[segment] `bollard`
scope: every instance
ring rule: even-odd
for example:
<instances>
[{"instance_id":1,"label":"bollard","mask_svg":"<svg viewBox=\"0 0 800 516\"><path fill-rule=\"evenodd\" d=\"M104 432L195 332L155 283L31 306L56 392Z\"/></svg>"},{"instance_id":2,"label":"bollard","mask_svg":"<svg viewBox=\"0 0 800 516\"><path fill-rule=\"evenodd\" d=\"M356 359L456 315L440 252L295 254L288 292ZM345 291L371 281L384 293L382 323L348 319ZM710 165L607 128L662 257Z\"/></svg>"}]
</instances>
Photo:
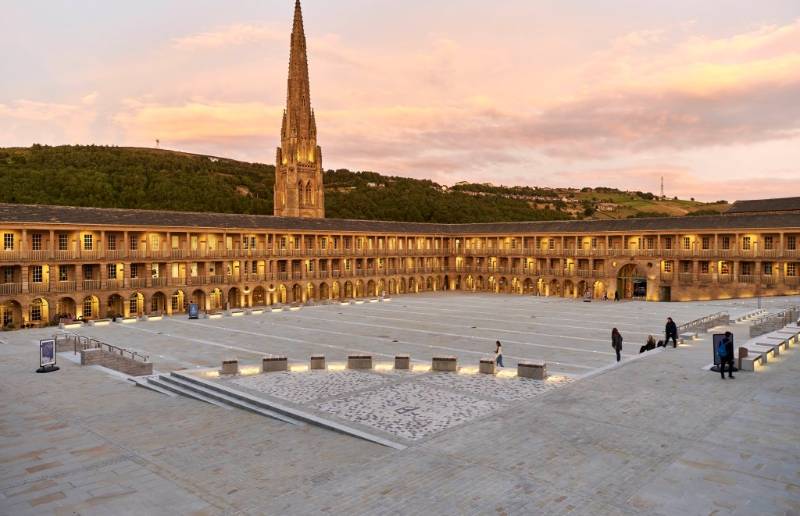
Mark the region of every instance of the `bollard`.
<instances>
[{"instance_id":1,"label":"bollard","mask_svg":"<svg viewBox=\"0 0 800 516\"><path fill-rule=\"evenodd\" d=\"M542 362L520 362L518 365L518 377L527 378L538 380L545 380L547 376L546 369L546 363Z\"/></svg>"},{"instance_id":2,"label":"bollard","mask_svg":"<svg viewBox=\"0 0 800 516\"><path fill-rule=\"evenodd\" d=\"M452 356L446 357L432 357L432 371L443 372L457 372L457 358Z\"/></svg>"},{"instance_id":3,"label":"bollard","mask_svg":"<svg viewBox=\"0 0 800 516\"><path fill-rule=\"evenodd\" d=\"M482 374L490 374L494 375L496 372L496 364L495 360L491 359L481 359L479 366L479 372Z\"/></svg>"},{"instance_id":4,"label":"bollard","mask_svg":"<svg viewBox=\"0 0 800 516\"><path fill-rule=\"evenodd\" d=\"M396 370L410 370L410 355L395 355L395 364L394 366Z\"/></svg>"},{"instance_id":5,"label":"bollard","mask_svg":"<svg viewBox=\"0 0 800 516\"><path fill-rule=\"evenodd\" d=\"M324 355L312 355L310 359L310 370L326 370L326 360Z\"/></svg>"},{"instance_id":6,"label":"bollard","mask_svg":"<svg viewBox=\"0 0 800 516\"><path fill-rule=\"evenodd\" d=\"M262 373L281 372L288 371L288 361L287 357L264 357L262 360Z\"/></svg>"},{"instance_id":7,"label":"bollard","mask_svg":"<svg viewBox=\"0 0 800 516\"><path fill-rule=\"evenodd\" d=\"M222 362L222 367L220 373L222 375L237 375L239 372L239 363L237 359L232 360L226 360Z\"/></svg>"},{"instance_id":8,"label":"bollard","mask_svg":"<svg viewBox=\"0 0 800 516\"><path fill-rule=\"evenodd\" d=\"M373 357L370 355L349 355L347 362L347 369L356 370L371 370L373 367Z\"/></svg>"}]
</instances>

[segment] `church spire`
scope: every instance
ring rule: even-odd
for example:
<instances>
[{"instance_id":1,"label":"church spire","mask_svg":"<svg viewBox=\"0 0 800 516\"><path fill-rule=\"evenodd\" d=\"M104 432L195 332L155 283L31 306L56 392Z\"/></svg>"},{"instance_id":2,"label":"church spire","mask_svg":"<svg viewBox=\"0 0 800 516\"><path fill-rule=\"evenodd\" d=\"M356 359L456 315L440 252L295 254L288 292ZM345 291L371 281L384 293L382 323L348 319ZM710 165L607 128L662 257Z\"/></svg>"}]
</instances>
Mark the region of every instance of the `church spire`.
<instances>
[{"instance_id":1,"label":"church spire","mask_svg":"<svg viewBox=\"0 0 800 516\"><path fill-rule=\"evenodd\" d=\"M317 133L315 116L311 106L309 76L306 39L300 0L296 0L291 38L287 90L287 102L281 129L281 145L277 150L274 207L275 216L324 218L324 193L321 150L317 143Z\"/></svg>"}]
</instances>

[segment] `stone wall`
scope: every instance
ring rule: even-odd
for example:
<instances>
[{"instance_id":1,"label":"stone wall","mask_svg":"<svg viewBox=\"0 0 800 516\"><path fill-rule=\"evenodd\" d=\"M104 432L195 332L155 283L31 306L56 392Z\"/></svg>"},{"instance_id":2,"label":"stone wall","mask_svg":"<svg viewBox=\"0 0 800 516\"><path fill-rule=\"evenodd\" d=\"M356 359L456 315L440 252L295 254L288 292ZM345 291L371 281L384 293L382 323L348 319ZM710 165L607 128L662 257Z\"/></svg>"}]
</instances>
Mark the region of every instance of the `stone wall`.
<instances>
[{"instance_id":1,"label":"stone wall","mask_svg":"<svg viewBox=\"0 0 800 516\"><path fill-rule=\"evenodd\" d=\"M153 374L153 366L152 362L143 362L99 349L91 349L81 351L81 365L85 366L92 365L99 365L132 376L144 376Z\"/></svg>"}]
</instances>

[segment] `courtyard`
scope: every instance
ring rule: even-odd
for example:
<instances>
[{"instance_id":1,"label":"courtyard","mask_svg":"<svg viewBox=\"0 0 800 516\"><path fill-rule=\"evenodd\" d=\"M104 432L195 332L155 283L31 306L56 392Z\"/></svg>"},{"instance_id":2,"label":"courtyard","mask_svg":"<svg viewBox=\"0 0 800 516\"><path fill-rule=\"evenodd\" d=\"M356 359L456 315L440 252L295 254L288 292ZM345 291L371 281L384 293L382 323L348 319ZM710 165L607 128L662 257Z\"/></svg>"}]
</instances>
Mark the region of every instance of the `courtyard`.
<instances>
[{"instance_id":1,"label":"courtyard","mask_svg":"<svg viewBox=\"0 0 800 516\"><path fill-rule=\"evenodd\" d=\"M796 348L759 373L740 373L732 383L704 370L711 358L708 337L639 358L638 349L650 334L660 338L667 315L679 324L725 310L734 319L757 308L756 299L681 303L606 302L480 294L426 294L364 304L309 306L298 310L190 321L179 317L74 330L109 343L149 354L159 372L198 374L218 369L222 360L238 358L243 366L256 365L264 355L287 355L295 371L212 379L220 384L402 443L398 450L311 425L297 426L246 412L136 388L126 378L96 367L80 367L61 355L59 373L35 375L37 341L58 331L47 329L0 333L0 470L0 514L163 514L166 506L181 514L273 514L292 513L403 514L411 512L450 514L792 514L800 508L797 479L800 456L795 429L800 420L796 375L800 368ZM405 373L385 367L366 372L343 370L346 357L354 353L374 355L377 364L389 364L396 354L410 354L415 368ZM503 342L507 374L477 375L478 360L493 356L495 340ZM517 362L530 360L546 361L551 378L542 382L514 377ZM455 355L463 369L459 374L427 372L432 356ZM615 366L609 337L613 326L625 337L622 366ZM761 306L772 311L798 303L798 298L764 298ZM327 356L329 371L303 371L313 353ZM739 340L747 338L747 324L730 325Z\"/></svg>"}]
</instances>

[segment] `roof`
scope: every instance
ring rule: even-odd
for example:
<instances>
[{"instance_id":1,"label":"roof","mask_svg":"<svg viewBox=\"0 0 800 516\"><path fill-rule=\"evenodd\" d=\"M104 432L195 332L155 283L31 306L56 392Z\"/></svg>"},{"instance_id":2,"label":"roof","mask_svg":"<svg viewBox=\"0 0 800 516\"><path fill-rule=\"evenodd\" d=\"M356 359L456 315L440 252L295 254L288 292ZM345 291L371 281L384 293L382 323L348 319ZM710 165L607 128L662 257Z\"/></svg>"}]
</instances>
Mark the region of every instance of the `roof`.
<instances>
[{"instance_id":1,"label":"roof","mask_svg":"<svg viewBox=\"0 0 800 516\"><path fill-rule=\"evenodd\" d=\"M729 214L762 212L780 212L793 211L800 212L800 197L790 197L786 198L765 199L736 201L727 212Z\"/></svg>"},{"instance_id":2,"label":"roof","mask_svg":"<svg viewBox=\"0 0 800 516\"><path fill-rule=\"evenodd\" d=\"M75 207L11 204L0 203L0 224L55 224L89 226L109 226L236 230L354 233L364 232L390 234L461 235L481 234L568 233L679 231L773 228L800 228L800 213L764 213L758 214L605 220L509 222L501 223L447 224L337 219L314 219L250 215Z\"/></svg>"}]
</instances>

